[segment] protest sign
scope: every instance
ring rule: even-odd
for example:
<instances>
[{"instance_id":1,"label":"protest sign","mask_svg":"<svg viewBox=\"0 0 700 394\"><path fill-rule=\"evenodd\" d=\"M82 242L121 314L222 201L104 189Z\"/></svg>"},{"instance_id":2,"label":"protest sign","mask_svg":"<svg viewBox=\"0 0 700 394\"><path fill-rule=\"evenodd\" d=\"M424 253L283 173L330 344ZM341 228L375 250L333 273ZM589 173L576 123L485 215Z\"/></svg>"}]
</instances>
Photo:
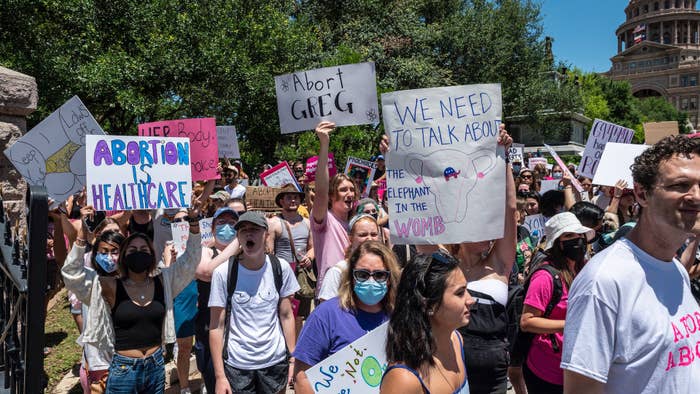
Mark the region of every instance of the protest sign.
<instances>
[{"instance_id":1,"label":"protest sign","mask_svg":"<svg viewBox=\"0 0 700 394\"><path fill-rule=\"evenodd\" d=\"M248 186L246 189L246 202L251 205L253 210L270 212L271 211L279 211L280 209L275 202L275 198L281 189L282 188Z\"/></svg>"},{"instance_id":2,"label":"protest sign","mask_svg":"<svg viewBox=\"0 0 700 394\"><path fill-rule=\"evenodd\" d=\"M580 193L584 191L582 186L570 171L565 163L561 159L557 153L548 145L544 143L545 148L547 149L554 159L556 163L560 166L564 175L568 175L569 179L571 179L571 182L574 187Z\"/></svg>"},{"instance_id":3,"label":"protest sign","mask_svg":"<svg viewBox=\"0 0 700 394\"><path fill-rule=\"evenodd\" d=\"M577 169L579 174L591 179L593 179L606 144L607 142L626 143L630 143L634 135L635 131L618 125L597 119L595 119L589 135L583 155L580 164Z\"/></svg>"},{"instance_id":4,"label":"protest sign","mask_svg":"<svg viewBox=\"0 0 700 394\"><path fill-rule=\"evenodd\" d=\"M314 393L342 394L359 393L379 393L382 376L387 366L385 351L388 323L383 324L339 351L307 370L306 375Z\"/></svg>"},{"instance_id":5,"label":"protest sign","mask_svg":"<svg viewBox=\"0 0 700 394\"><path fill-rule=\"evenodd\" d=\"M175 222L171 224L172 238L176 252L178 257L181 256L185 252L187 243L189 236L189 222Z\"/></svg>"},{"instance_id":6,"label":"protest sign","mask_svg":"<svg viewBox=\"0 0 700 394\"><path fill-rule=\"evenodd\" d=\"M293 184L300 192L302 190L293 174L291 169L286 161L285 161L260 174L260 178L263 185L270 187L282 187L287 184Z\"/></svg>"},{"instance_id":7,"label":"protest sign","mask_svg":"<svg viewBox=\"0 0 700 394\"><path fill-rule=\"evenodd\" d=\"M213 218L204 218L199 221L200 232L201 236L201 245L204 246L212 244L214 241L212 229Z\"/></svg>"},{"instance_id":8,"label":"protest sign","mask_svg":"<svg viewBox=\"0 0 700 394\"><path fill-rule=\"evenodd\" d=\"M313 156L306 161L305 172L306 182L314 182L318 160L318 156ZM334 157L333 153L328 153L328 166L329 178L337 174L337 169L334 162Z\"/></svg>"},{"instance_id":9,"label":"protest sign","mask_svg":"<svg viewBox=\"0 0 700 394\"><path fill-rule=\"evenodd\" d=\"M535 166L538 164L542 164L546 166L548 163L546 158L540 157L533 157L528 159L528 168L532 170L534 170Z\"/></svg>"},{"instance_id":10,"label":"protest sign","mask_svg":"<svg viewBox=\"0 0 700 394\"><path fill-rule=\"evenodd\" d=\"M360 192L363 198L368 196L376 168L376 164L373 162L352 157L348 157L344 173L356 182L359 188L358 192Z\"/></svg>"},{"instance_id":11,"label":"protest sign","mask_svg":"<svg viewBox=\"0 0 700 394\"><path fill-rule=\"evenodd\" d=\"M190 141L186 138L165 138L122 136L102 136L88 135L86 139L86 166L87 204L100 211L175 208L186 207L190 205L192 191L190 165Z\"/></svg>"},{"instance_id":12,"label":"protest sign","mask_svg":"<svg viewBox=\"0 0 700 394\"><path fill-rule=\"evenodd\" d=\"M628 144L613 143L607 143L594 178L592 184L607 186L614 186L617 181L621 179L626 180L629 188L633 188L633 181L630 167L633 163L635 158L647 149L650 145Z\"/></svg>"},{"instance_id":13,"label":"protest sign","mask_svg":"<svg viewBox=\"0 0 700 394\"><path fill-rule=\"evenodd\" d=\"M539 193L541 194L539 195L546 193L547 191L554 190L558 190L559 182L562 180L558 179L554 179L550 180L541 180Z\"/></svg>"},{"instance_id":14,"label":"protest sign","mask_svg":"<svg viewBox=\"0 0 700 394\"><path fill-rule=\"evenodd\" d=\"M546 220L542 214L537 214L535 215L528 215L525 217L524 226L530 233L533 236L540 238L544 236L544 232Z\"/></svg>"},{"instance_id":15,"label":"protest sign","mask_svg":"<svg viewBox=\"0 0 700 394\"><path fill-rule=\"evenodd\" d=\"M390 141L390 150L387 154L386 174L391 224L391 239L393 244L426 244L470 242L502 238L503 234L505 187L505 150L496 148L502 116L501 86L497 84L489 84L400 91L382 94L382 110L385 129Z\"/></svg>"},{"instance_id":16,"label":"protest sign","mask_svg":"<svg viewBox=\"0 0 700 394\"><path fill-rule=\"evenodd\" d=\"M219 158L229 158L240 159L240 154L235 126L218 126L216 127Z\"/></svg>"},{"instance_id":17,"label":"protest sign","mask_svg":"<svg viewBox=\"0 0 700 394\"><path fill-rule=\"evenodd\" d=\"M512 143L510 147L509 148L508 153L509 161L512 163L523 163L524 153L524 144Z\"/></svg>"},{"instance_id":18,"label":"protest sign","mask_svg":"<svg viewBox=\"0 0 700 394\"><path fill-rule=\"evenodd\" d=\"M336 122L336 126L371 124L378 123L379 117L377 101L375 67L373 62L343 65L292 73L275 77L276 92L281 132L285 134L305 130L313 130L321 120Z\"/></svg>"},{"instance_id":19,"label":"protest sign","mask_svg":"<svg viewBox=\"0 0 700 394\"><path fill-rule=\"evenodd\" d=\"M192 180L196 181L214 179L220 179L220 175L217 173L218 159L219 155L218 150L216 124L214 118L195 118L191 119L184 119L161 121L141 124L137 127L139 136L185 137L190 139L191 162L191 170Z\"/></svg>"},{"instance_id":20,"label":"protest sign","mask_svg":"<svg viewBox=\"0 0 700 394\"><path fill-rule=\"evenodd\" d=\"M382 201L384 200L384 196L387 188L386 178L382 177L376 181L378 188L377 192L379 200Z\"/></svg>"},{"instance_id":21,"label":"protest sign","mask_svg":"<svg viewBox=\"0 0 700 394\"><path fill-rule=\"evenodd\" d=\"M49 196L58 203L65 201L69 197L82 189L85 184L86 164L85 135L104 135L104 132L78 97L74 96L4 151L5 155L26 181L31 185L42 185L46 187Z\"/></svg>"},{"instance_id":22,"label":"protest sign","mask_svg":"<svg viewBox=\"0 0 700 394\"><path fill-rule=\"evenodd\" d=\"M643 126L645 134L645 144L652 145L664 138L671 135L675 135L679 134L679 126L677 121L667 121L665 122L654 122L644 123Z\"/></svg>"}]
</instances>

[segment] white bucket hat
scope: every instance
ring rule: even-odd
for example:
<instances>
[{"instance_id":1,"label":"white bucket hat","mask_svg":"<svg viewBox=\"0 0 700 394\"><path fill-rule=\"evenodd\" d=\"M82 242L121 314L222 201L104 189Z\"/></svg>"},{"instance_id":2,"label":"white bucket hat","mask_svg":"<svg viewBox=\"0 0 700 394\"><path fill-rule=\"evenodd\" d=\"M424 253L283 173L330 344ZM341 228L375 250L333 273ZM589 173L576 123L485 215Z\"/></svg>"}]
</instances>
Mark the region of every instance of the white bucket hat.
<instances>
[{"instance_id":1,"label":"white bucket hat","mask_svg":"<svg viewBox=\"0 0 700 394\"><path fill-rule=\"evenodd\" d=\"M592 240L595 236L595 230L582 225L575 215L570 212L564 212L556 215L549 219L545 224L545 233L547 240L545 250L551 249L557 239L565 233L570 233L585 234L588 241Z\"/></svg>"}]
</instances>

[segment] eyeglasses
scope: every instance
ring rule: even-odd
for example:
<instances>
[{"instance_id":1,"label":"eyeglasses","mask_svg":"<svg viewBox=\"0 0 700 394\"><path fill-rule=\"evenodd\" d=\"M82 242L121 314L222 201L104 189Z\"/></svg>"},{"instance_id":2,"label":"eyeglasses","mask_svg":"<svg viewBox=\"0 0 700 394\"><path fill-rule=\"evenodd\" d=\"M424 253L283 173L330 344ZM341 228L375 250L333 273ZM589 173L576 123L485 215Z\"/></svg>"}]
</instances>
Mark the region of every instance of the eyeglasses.
<instances>
[{"instance_id":1,"label":"eyeglasses","mask_svg":"<svg viewBox=\"0 0 700 394\"><path fill-rule=\"evenodd\" d=\"M353 272L353 276L355 280L359 282L363 282L367 281L371 276L377 282L381 283L385 282L389 279L390 275L390 271L384 270L369 271L364 269L354 269Z\"/></svg>"}]
</instances>

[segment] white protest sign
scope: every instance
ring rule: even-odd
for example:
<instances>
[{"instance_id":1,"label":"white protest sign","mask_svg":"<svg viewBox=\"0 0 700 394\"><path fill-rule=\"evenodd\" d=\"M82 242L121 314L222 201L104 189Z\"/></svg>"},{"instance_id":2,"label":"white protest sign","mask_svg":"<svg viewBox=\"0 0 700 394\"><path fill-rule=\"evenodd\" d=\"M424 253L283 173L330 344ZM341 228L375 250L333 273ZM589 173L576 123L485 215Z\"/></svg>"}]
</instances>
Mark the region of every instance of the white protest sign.
<instances>
[{"instance_id":1,"label":"white protest sign","mask_svg":"<svg viewBox=\"0 0 700 394\"><path fill-rule=\"evenodd\" d=\"M387 190L385 195L389 200L391 223L391 239L393 244L446 244L497 239L503 237L503 223L505 211L505 150L496 148L502 116L501 86L497 84L446 87L392 92L381 95L385 130L391 141L386 163Z\"/></svg>"},{"instance_id":2,"label":"white protest sign","mask_svg":"<svg viewBox=\"0 0 700 394\"><path fill-rule=\"evenodd\" d=\"M508 153L509 161L512 163L523 163L524 153L524 144L512 143L510 147L509 148Z\"/></svg>"},{"instance_id":3,"label":"white protest sign","mask_svg":"<svg viewBox=\"0 0 700 394\"><path fill-rule=\"evenodd\" d=\"M527 215L525 218L524 225L530 233L532 235L536 237L541 238L544 234L545 225L546 221L545 217L541 214L537 214L535 215Z\"/></svg>"},{"instance_id":4,"label":"white protest sign","mask_svg":"<svg viewBox=\"0 0 700 394\"><path fill-rule=\"evenodd\" d=\"M633 181L630 167L633 163L635 158L645 151L650 145L628 144L612 143L607 143L593 180L593 184L605 186L614 186L619 179L627 180L628 188L633 188Z\"/></svg>"},{"instance_id":5,"label":"white protest sign","mask_svg":"<svg viewBox=\"0 0 700 394\"><path fill-rule=\"evenodd\" d=\"M213 236L212 229L213 218L204 218L199 221L200 232L201 236L201 245L205 246L213 242L214 240Z\"/></svg>"},{"instance_id":6,"label":"white protest sign","mask_svg":"<svg viewBox=\"0 0 700 394\"><path fill-rule=\"evenodd\" d=\"M376 164L373 162L352 157L348 157L348 158L344 173L354 180L358 186L363 198L368 196L376 168Z\"/></svg>"},{"instance_id":7,"label":"white protest sign","mask_svg":"<svg viewBox=\"0 0 700 394\"><path fill-rule=\"evenodd\" d=\"M345 394L356 393L379 393L382 376L387 367L385 350L388 322L383 324L339 351L307 370L306 375L314 393Z\"/></svg>"},{"instance_id":8,"label":"white protest sign","mask_svg":"<svg viewBox=\"0 0 700 394\"><path fill-rule=\"evenodd\" d=\"M183 222L171 223L172 238L176 252L178 257L184 254L189 236L189 222Z\"/></svg>"},{"instance_id":9,"label":"white protest sign","mask_svg":"<svg viewBox=\"0 0 700 394\"><path fill-rule=\"evenodd\" d=\"M626 144L631 142L634 135L635 131L612 123L596 119L592 126L580 164L577 169L579 174L591 179L593 179L607 142L625 143Z\"/></svg>"},{"instance_id":10,"label":"white protest sign","mask_svg":"<svg viewBox=\"0 0 700 394\"><path fill-rule=\"evenodd\" d=\"M539 193L542 194L546 193L547 191L554 190L558 190L558 186L560 181L562 180L558 179L553 179L551 180L541 180L540 188Z\"/></svg>"},{"instance_id":11,"label":"white protest sign","mask_svg":"<svg viewBox=\"0 0 700 394\"><path fill-rule=\"evenodd\" d=\"M104 135L104 132L78 97L74 96L3 152L17 170L30 185L42 185L46 187L49 196L58 203L65 201L69 197L82 189L86 182L85 176L86 170L85 135Z\"/></svg>"},{"instance_id":12,"label":"white protest sign","mask_svg":"<svg viewBox=\"0 0 700 394\"><path fill-rule=\"evenodd\" d=\"M313 130L321 120L333 121L338 126L370 124L378 123L379 117L377 102L375 67L373 62L343 65L292 73L275 77L276 92L281 132L285 134L305 130Z\"/></svg>"},{"instance_id":13,"label":"white protest sign","mask_svg":"<svg viewBox=\"0 0 700 394\"><path fill-rule=\"evenodd\" d=\"M564 175L568 175L569 179L571 179L571 182L574 187L580 193L584 191L582 186L570 171L565 163L561 159L554 149L548 145L544 144L545 148L547 149L554 159L556 163L560 166Z\"/></svg>"},{"instance_id":14,"label":"white protest sign","mask_svg":"<svg viewBox=\"0 0 700 394\"><path fill-rule=\"evenodd\" d=\"M170 137L104 136L96 135L87 135L86 140L87 204L100 211L172 208L188 207L191 201L192 185L192 177L190 167L190 142L189 138Z\"/></svg>"},{"instance_id":15,"label":"white protest sign","mask_svg":"<svg viewBox=\"0 0 700 394\"><path fill-rule=\"evenodd\" d=\"M229 158L240 159L240 154L235 126L216 126L218 145L219 158Z\"/></svg>"},{"instance_id":16,"label":"white protest sign","mask_svg":"<svg viewBox=\"0 0 700 394\"><path fill-rule=\"evenodd\" d=\"M264 185L270 187L276 187L280 188L288 184L293 184L301 192L302 190L293 174L289 164L285 161L260 174L260 178L263 184Z\"/></svg>"},{"instance_id":17,"label":"white protest sign","mask_svg":"<svg viewBox=\"0 0 700 394\"><path fill-rule=\"evenodd\" d=\"M537 164L542 164L546 166L548 163L546 158L538 157L533 157L528 159L528 167L529 169L534 170L534 169Z\"/></svg>"}]
</instances>

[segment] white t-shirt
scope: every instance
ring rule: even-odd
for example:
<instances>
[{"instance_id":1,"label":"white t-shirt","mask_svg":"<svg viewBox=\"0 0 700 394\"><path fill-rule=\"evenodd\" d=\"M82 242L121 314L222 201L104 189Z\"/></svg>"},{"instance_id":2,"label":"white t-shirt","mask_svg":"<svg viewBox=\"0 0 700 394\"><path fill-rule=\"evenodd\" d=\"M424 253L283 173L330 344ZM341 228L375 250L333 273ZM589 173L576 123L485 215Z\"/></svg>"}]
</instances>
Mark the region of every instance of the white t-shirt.
<instances>
[{"instance_id":1,"label":"white t-shirt","mask_svg":"<svg viewBox=\"0 0 700 394\"><path fill-rule=\"evenodd\" d=\"M603 390L607 393L697 393L700 387L700 307L691 294L689 276L677 259L667 262L656 259L640 249L627 238L623 238L595 256L584 268L574 281L570 290L561 367L607 384Z\"/></svg>"},{"instance_id":2,"label":"white t-shirt","mask_svg":"<svg viewBox=\"0 0 700 394\"><path fill-rule=\"evenodd\" d=\"M241 184L237 184L234 188L230 188L230 187L231 186L227 185L223 188L230 194L230 198L243 198L245 195L247 188Z\"/></svg>"},{"instance_id":3,"label":"white t-shirt","mask_svg":"<svg viewBox=\"0 0 700 394\"><path fill-rule=\"evenodd\" d=\"M342 260L330 268L326 272L318 297L321 300L329 300L337 296L344 272L348 267L346 260Z\"/></svg>"},{"instance_id":4,"label":"white t-shirt","mask_svg":"<svg viewBox=\"0 0 700 394\"><path fill-rule=\"evenodd\" d=\"M300 289L289 263L280 258L283 280L279 296L275 286L273 270L268 256L263 267L255 271L249 270L239 263L237 285L233 296L227 348L228 354L227 363L237 369L255 370L269 367L284 360L286 356L286 345L279 319L278 308L278 298L291 296ZM209 306L226 308L228 261L215 269L212 277Z\"/></svg>"}]
</instances>

